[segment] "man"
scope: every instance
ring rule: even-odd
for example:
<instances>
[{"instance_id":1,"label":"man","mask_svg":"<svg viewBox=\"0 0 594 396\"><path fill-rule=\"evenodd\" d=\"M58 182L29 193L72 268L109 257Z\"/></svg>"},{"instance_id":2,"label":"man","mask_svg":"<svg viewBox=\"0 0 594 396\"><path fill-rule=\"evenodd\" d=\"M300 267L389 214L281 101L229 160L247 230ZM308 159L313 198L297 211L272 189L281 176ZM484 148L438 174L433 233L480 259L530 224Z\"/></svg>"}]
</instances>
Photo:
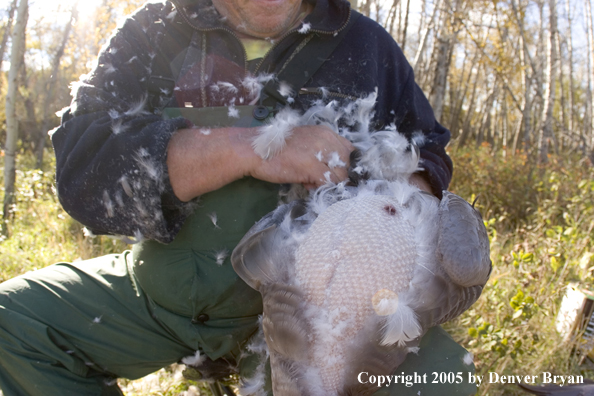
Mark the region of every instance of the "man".
<instances>
[{"instance_id":1,"label":"man","mask_svg":"<svg viewBox=\"0 0 594 396\"><path fill-rule=\"evenodd\" d=\"M346 0L174 0L160 4L148 4L127 20L101 52L96 67L75 86L73 102L52 138L57 158L57 185L59 198L68 212L96 233L133 236L138 242L133 251L73 264L62 263L11 280L0 285L0 386L6 395L119 395L115 377L138 378L200 350L211 361L224 361L249 371L242 352L262 309L260 295L246 286L233 271L227 256L249 227L278 204L279 184L300 184L310 189L325 183L327 171L333 183L346 179L352 145L323 125L294 128L282 151L268 160L255 154L251 142L258 132L258 121L246 124L238 114L259 104L268 111L285 105L264 96L257 86L269 80L265 75L282 76L286 67L315 58L322 43L338 41L336 47L315 70L303 70L307 79L303 87L287 76L295 91L286 104L302 111L318 100L351 100L378 90L374 121L376 129L393 123L406 136L420 130L427 138L420 149L423 169L410 180L439 197L451 179L452 164L444 149L450 133L435 121L430 105L414 81L412 70L392 38L376 23L351 11ZM419 355L412 355L402 366L406 373L421 370L469 371L460 361L460 347L439 330L424 337ZM417 394L433 387L441 394L471 394L473 386L453 385L448 388L426 386L397 388L398 394ZM330 153L338 153L345 167L329 167Z\"/></svg>"}]
</instances>

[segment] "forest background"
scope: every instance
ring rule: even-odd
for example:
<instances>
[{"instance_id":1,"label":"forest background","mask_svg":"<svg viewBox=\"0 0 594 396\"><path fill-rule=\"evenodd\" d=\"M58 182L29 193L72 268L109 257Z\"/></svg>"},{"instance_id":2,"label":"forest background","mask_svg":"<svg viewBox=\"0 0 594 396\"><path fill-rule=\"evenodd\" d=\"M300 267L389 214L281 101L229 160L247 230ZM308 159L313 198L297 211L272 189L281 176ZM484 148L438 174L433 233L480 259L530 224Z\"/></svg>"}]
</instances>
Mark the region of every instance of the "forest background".
<instances>
[{"instance_id":1,"label":"forest background","mask_svg":"<svg viewBox=\"0 0 594 396\"><path fill-rule=\"evenodd\" d=\"M449 332L473 353L478 374L534 375L546 371L561 375L580 374L594 378L588 352L588 334L565 339L555 330L555 320L569 283L576 282L585 289L592 285L594 266L594 114L593 109L594 57L591 0L358 0L357 9L381 23L400 45L413 66L417 81L428 97L438 120L453 132L448 151L456 164L451 190L472 202L478 196L477 208L482 212L491 240L494 271L481 299L459 319L447 325ZM88 72L119 19L144 3L134 0L40 1L0 0L0 97L0 125L3 204L0 243L0 281L62 260L73 261L124 250L127 246L113 238L91 236L62 210L55 195L54 178L55 164L47 132L60 123L55 113L71 103L69 84ZM177 365L136 381L120 381L127 395L180 395L209 394L203 385L181 379ZM516 387L484 383L478 390L479 395L522 394Z\"/></svg>"}]
</instances>

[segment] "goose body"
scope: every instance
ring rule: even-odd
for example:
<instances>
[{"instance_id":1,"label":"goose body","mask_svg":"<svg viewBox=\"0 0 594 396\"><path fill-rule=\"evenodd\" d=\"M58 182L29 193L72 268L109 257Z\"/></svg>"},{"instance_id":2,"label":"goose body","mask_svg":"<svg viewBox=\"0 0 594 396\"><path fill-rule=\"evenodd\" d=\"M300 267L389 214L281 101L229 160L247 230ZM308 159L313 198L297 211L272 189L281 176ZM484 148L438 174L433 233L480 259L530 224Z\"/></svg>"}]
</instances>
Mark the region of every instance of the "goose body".
<instances>
[{"instance_id":1,"label":"goose body","mask_svg":"<svg viewBox=\"0 0 594 396\"><path fill-rule=\"evenodd\" d=\"M370 176L356 185L328 184L315 191L306 200L297 200L281 206L258 222L246 235L233 252L232 263L239 276L262 295L264 308L262 326L270 357L274 393L282 396L367 395L378 389L372 384L360 384L356 375L364 371L372 375L390 375L418 344L421 337L429 328L458 316L479 297L491 271L488 236L479 213L463 199L446 191L440 200L408 183L408 178L418 167L418 152L414 144L394 130L377 134L371 139L360 139L362 151L358 173Z\"/></svg>"}]
</instances>

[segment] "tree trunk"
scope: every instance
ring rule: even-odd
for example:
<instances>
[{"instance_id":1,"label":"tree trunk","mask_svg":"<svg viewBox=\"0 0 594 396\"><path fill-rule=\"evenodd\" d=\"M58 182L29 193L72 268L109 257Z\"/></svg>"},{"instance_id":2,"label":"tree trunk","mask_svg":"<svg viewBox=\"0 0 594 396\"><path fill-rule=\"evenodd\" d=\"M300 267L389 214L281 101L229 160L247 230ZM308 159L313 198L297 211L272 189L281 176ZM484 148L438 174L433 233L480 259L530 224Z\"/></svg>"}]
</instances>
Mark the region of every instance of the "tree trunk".
<instances>
[{"instance_id":1,"label":"tree trunk","mask_svg":"<svg viewBox=\"0 0 594 396\"><path fill-rule=\"evenodd\" d=\"M525 153L527 153L529 149L531 137L531 114L532 100L531 79L527 69L526 59L528 55L528 49L524 42L524 39L521 35L520 39L522 42L522 50L520 51L522 70L522 76L524 92L524 104L522 113L523 131L524 131L523 138L523 148Z\"/></svg>"},{"instance_id":2,"label":"tree trunk","mask_svg":"<svg viewBox=\"0 0 594 396\"><path fill-rule=\"evenodd\" d=\"M512 153L516 153L518 149L518 144L523 122L523 117L521 117L518 121L515 129L513 141L512 146Z\"/></svg>"},{"instance_id":3,"label":"tree trunk","mask_svg":"<svg viewBox=\"0 0 594 396\"><path fill-rule=\"evenodd\" d=\"M499 119L500 117L501 129L501 144L502 154L504 158L506 157L508 148L508 144L509 136L508 137L509 130L508 115L507 102L504 93L502 100L501 109Z\"/></svg>"},{"instance_id":4,"label":"tree trunk","mask_svg":"<svg viewBox=\"0 0 594 396\"><path fill-rule=\"evenodd\" d=\"M3 231L7 235L6 223L10 213L10 209L14 199L15 187L15 181L16 151L18 132L18 123L16 115L17 80L21 57L24 50L26 27L28 16L28 0L20 0L17 12L17 16L12 36L11 63L8 75L8 87L6 95L6 120L7 134L5 152L5 166L4 173L5 193L3 205Z\"/></svg>"},{"instance_id":5,"label":"tree trunk","mask_svg":"<svg viewBox=\"0 0 594 396\"><path fill-rule=\"evenodd\" d=\"M584 132L586 143L590 147L584 147L584 150L589 150L592 162L594 163L594 112L592 100L593 100L592 89L592 84L594 81L594 30L592 24L592 19L591 4L590 0L586 0L587 35L588 55L588 59L587 63L588 67L587 86L587 101L586 105L587 111L585 117L585 132Z\"/></svg>"},{"instance_id":6,"label":"tree trunk","mask_svg":"<svg viewBox=\"0 0 594 396\"><path fill-rule=\"evenodd\" d=\"M70 19L65 27L61 43L56 52L52 60L52 63L50 79L47 90L46 103L52 103L59 70L60 63L68 41L73 22L76 18L77 13L76 8L76 2L71 11ZM41 169L47 134L50 122L49 106L44 106L43 117L41 132L37 142L35 150L36 158L36 168Z\"/></svg>"},{"instance_id":7,"label":"tree trunk","mask_svg":"<svg viewBox=\"0 0 594 396\"><path fill-rule=\"evenodd\" d=\"M425 28L421 36L419 46L416 53L413 63L413 68L415 75L418 75L419 70L426 47L429 35L434 26L435 18L443 0L438 0L435 4L433 12L431 18L429 22Z\"/></svg>"},{"instance_id":8,"label":"tree trunk","mask_svg":"<svg viewBox=\"0 0 594 396\"><path fill-rule=\"evenodd\" d=\"M534 61L534 60L530 53L527 42L524 27L525 10L527 6L520 4L520 9L516 4L515 0L512 0L511 2L515 17L518 24L520 36L522 37L523 56L525 56L525 61L530 67L532 71L531 79L536 80L535 84L532 85L536 90L538 96L542 99L543 95L541 87L542 77L541 79L542 67L538 68ZM542 53L542 39L544 28L542 3L539 3L540 9L541 27L539 35L538 49L537 52L538 54Z\"/></svg>"},{"instance_id":9,"label":"tree trunk","mask_svg":"<svg viewBox=\"0 0 594 396\"><path fill-rule=\"evenodd\" d=\"M402 37L402 43L401 47L403 52L405 51L407 36L408 24L409 20L410 4L410 0L407 0L406 12L404 26Z\"/></svg>"},{"instance_id":10,"label":"tree trunk","mask_svg":"<svg viewBox=\"0 0 594 396\"><path fill-rule=\"evenodd\" d=\"M451 111L451 116L448 125L454 139L459 133L458 128L460 120L460 116L463 104L470 86L470 82L472 75L472 69L478 59L479 51L476 52L470 65L470 69L467 78L465 72L468 59L468 55L466 52L465 54L460 77L457 87L451 90L454 94L452 102L453 109ZM466 82L464 82L464 77L466 77Z\"/></svg>"},{"instance_id":11,"label":"tree trunk","mask_svg":"<svg viewBox=\"0 0 594 396\"><path fill-rule=\"evenodd\" d=\"M390 35L393 36L394 30L394 24L396 17L396 7L399 0L397 0L392 3L392 5L388 14L387 24L389 27L387 29Z\"/></svg>"},{"instance_id":12,"label":"tree trunk","mask_svg":"<svg viewBox=\"0 0 594 396\"><path fill-rule=\"evenodd\" d=\"M454 14L458 12L458 9L462 1L456 0L456 4L454 9L450 9L450 13L444 12L442 26L438 39L437 55L435 67L435 75L429 100L433 108L436 120L440 121L443 112L444 102L451 59L453 49L456 38L456 34L454 31ZM449 0L446 0L447 5Z\"/></svg>"},{"instance_id":13,"label":"tree trunk","mask_svg":"<svg viewBox=\"0 0 594 396\"><path fill-rule=\"evenodd\" d=\"M568 129L567 116L567 111L565 98L566 96L566 90L564 82L565 78L563 63L559 61L558 68L558 75L560 87L560 111L562 131L557 141L559 142L560 148L564 147L565 133ZM558 59L560 60L563 59L563 53L560 36L561 35L557 34L556 41L557 51L558 55Z\"/></svg>"},{"instance_id":14,"label":"tree trunk","mask_svg":"<svg viewBox=\"0 0 594 396\"><path fill-rule=\"evenodd\" d=\"M365 4L364 2L361 12L363 12L361 13L368 17L370 16L371 8L371 4L372 0L366 0Z\"/></svg>"},{"instance_id":15,"label":"tree trunk","mask_svg":"<svg viewBox=\"0 0 594 396\"><path fill-rule=\"evenodd\" d=\"M426 0L422 0L421 5L421 12L420 14L418 27L417 34L417 41L418 39L417 47L418 49L421 45L421 39L422 33L424 30L424 25L426 21L427 15L426 9L427 7L427 2Z\"/></svg>"},{"instance_id":16,"label":"tree trunk","mask_svg":"<svg viewBox=\"0 0 594 396\"><path fill-rule=\"evenodd\" d=\"M569 87L568 106L569 110L568 121L568 128L571 134L574 130L574 100L575 96L574 92L573 75L574 77L573 62L573 50L572 27L572 21L570 4L570 0L566 0L566 10L568 22L568 28L567 47L569 62Z\"/></svg>"},{"instance_id":17,"label":"tree trunk","mask_svg":"<svg viewBox=\"0 0 594 396\"><path fill-rule=\"evenodd\" d=\"M8 39L11 33L12 23L17 4L17 0L13 0L8 10L8 19L6 23L2 37L2 41L0 45L0 70L2 69L2 65ZM2 83L2 79L0 79L0 88Z\"/></svg>"},{"instance_id":18,"label":"tree trunk","mask_svg":"<svg viewBox=\"0 0 594 396\"><path fill-rule=\"evenodd\" d=\"M557 21L556 0L549 0L549 9L550 13L549 18L550 26L547 55L547 79L542 114L543 125L539 132L538 157L538 162L543 164L548 162L549 146L553 136L553 109L555 98L555 81L557 62L556 40L557 30Z\"/></svg>"},{"instance_id":19,"label":"tree trunk","mask_svg":"<svg viewBox=\"0 0 594 396\"><path fill-rule=\"evenodd\" d=\"M478 85L480 78L481 71L480 66L477 70L476 77L473 85L473 89L467 112L458 144L458 147L464 147L468 138L470 135L472 115L473 115Z\"/></svg>"},{"instance_id":20,"label":"tree trunk","mask_svg":"<svg viewBox=\"0 0 594 396\"><path fill-rule=\"evenodd\" d=\"M398 17L397 32L397 39L396 37L397 42L401 42L402 40L402 15L401 4L399 1L397 5L397 9L396 13Z\"/></svg>"},{"instance_id":21,"label":"tree trunk","mask_svg":"<svg viewBox=\"0 0 594 396\"><path fill-rule=\"evenodd\" d=\"M494 84L493 88L486 101L483 109L481 112L483 115L482 121L479 127L476 138L476 146L479 147L484 140L492 144L492 140L490 138L489 130L491 125L492 114L491 114L494 104L499 92L499 81L496 80Z\"/></svg>"}]
</instances>

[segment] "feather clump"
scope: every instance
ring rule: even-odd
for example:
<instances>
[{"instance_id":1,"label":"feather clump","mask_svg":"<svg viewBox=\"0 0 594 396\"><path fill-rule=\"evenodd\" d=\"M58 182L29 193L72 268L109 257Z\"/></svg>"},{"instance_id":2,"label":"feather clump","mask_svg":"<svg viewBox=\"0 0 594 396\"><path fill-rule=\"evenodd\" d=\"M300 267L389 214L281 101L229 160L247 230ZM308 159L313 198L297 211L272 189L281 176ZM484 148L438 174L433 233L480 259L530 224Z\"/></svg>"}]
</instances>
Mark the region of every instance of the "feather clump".
<instances>
[{"instance_id":1,"label":"feather clump","mask_svg":"<svg viewBox=\"0 0 594 396\"><path fill-rule=\"evenodd\" d=\"M285 145L286 139L290 137L293 129L299 124L300 116L298 112L289 108L285 108L279 112L271 123L260 128L258 136L253 140L252 145L255 152L263 159L268 159L273 157L280 152Z\"/></svg>"}]
</instances>

